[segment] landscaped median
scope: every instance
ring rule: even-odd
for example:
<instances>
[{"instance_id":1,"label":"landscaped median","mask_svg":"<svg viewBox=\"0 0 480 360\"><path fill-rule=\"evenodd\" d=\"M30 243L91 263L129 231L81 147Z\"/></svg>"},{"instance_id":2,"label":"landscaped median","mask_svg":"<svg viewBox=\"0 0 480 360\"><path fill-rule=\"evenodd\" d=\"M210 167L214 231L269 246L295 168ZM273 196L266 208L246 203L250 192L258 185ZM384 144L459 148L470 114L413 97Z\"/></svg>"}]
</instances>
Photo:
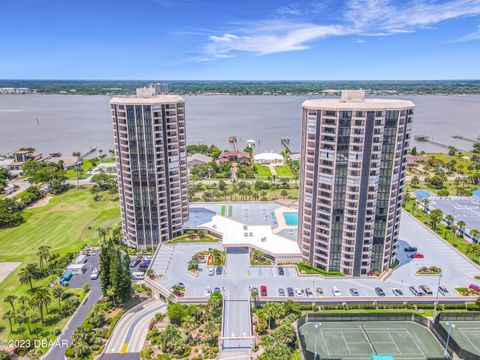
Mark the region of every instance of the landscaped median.
<instances>
[{"instance_id":1,"label":"landscaped median","mask_svg":"<svg viewBox=\"0 0 480 360\"><path fill-rule=\"evenodd\" d=\"M314 267L308 262L301 262L296 264L298 272L300 275L304 274L304 275L308 274L309 275L319 275L329 277L342 277L345 275L344 274L340 272L334 271L329 272L319 268Z\"/></svg>"},{"instance_id":2,"label":"landscaped median","mask_svg":"<svg viewBox=\"0 0 480 360\"><path fill-rule=\"evenodd\" d=\"M200 229L201 230L189 230L185 232L185 234L165 242L169 244L184 243L206 243L219 242L219 239L213 236L206 233L205 231Z\"/></svg>"}]
</instances>

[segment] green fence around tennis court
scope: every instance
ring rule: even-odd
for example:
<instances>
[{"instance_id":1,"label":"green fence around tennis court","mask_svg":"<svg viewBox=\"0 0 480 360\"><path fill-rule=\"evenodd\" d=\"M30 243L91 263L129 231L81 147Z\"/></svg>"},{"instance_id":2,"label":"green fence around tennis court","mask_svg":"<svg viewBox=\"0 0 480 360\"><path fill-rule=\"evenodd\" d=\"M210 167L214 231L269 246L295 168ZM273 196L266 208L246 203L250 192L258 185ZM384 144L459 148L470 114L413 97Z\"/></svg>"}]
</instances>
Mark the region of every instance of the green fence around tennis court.
<instances>
[{"instance_id":1,"label":"green fence around tennis court","mask_svg":"<svg viewBox=\"0 0 480 360\"><path fill-rule=\"evenodd\" d=\"M378 354L387 355L394 355L396 360L443 359L443 349L441 344L428 329L429 320L416 314L403 312L401 313L363 313L327 314L317 313L302 317L297 323L297 330L303 355L306 360L313 360L315 351L318 359L332 360L345 359L353 360L360 359L371 359L372 355ZM315 329L315 324L321 324Z\"/></svg>"},{"instance_id":2,"label":"green fence around tennis court","mask_svg":"<svg viewBox=\"0 0 480 360\"><path fill-rule=\"evenodd\" d=\"M441 338L442 342L445 343L448 337L448 327L446 324L447 321L453 323L456 327L451 329L451 336L449 342L449 348L453 350L461 358L467 360L480 360L480 312L442 312L435 319L432 330L438 338Z\"/></svg>"}]
</instances>

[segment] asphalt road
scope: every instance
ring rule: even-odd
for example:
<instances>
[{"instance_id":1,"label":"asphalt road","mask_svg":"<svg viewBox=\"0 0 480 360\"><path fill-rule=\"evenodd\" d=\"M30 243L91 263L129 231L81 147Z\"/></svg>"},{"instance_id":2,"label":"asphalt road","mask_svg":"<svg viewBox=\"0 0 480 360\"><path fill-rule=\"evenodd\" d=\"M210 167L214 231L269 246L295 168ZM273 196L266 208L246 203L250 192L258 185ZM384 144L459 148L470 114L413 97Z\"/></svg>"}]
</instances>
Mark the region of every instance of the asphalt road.
<instances>
[{"instance_id":1,"label":"asphalt road","mask_svg":"<svg viewBox=\"0 0 480 360\"><path fill-rule=\"evenodd\" d=\"M152 299L136 307L126 314L121 319L117 324L106 347L105 356L112 354L116 354L139 353L143 346L148 330L148 324L157 312L166 312L166 303L159 300L154 300ZM105 359L109 357L101 357Z\"/></svg>"},{"instance_id":2,"label":"asphalt road","mask_svg":"<svg viewBox=\"0 0 480 360\"><path fill-rule=\"evenodd\" d=\"M90 277L91 272L94 267L98 266L99 260L98 254L87 257L87 269L85 273L80 275L74 275L70 282L70 288L81 288L85 283L89 284L91 290L79 307L59 337L57 343L62 344L65 339L67 346L60 346L52 348L45 357L44 360L54 360L63 359L67 348L71 343L71 336L76 328L81 325L86 318L92 306L96 304L102 295L100 280L91 280Z\"/></svg>"}]
</instances>

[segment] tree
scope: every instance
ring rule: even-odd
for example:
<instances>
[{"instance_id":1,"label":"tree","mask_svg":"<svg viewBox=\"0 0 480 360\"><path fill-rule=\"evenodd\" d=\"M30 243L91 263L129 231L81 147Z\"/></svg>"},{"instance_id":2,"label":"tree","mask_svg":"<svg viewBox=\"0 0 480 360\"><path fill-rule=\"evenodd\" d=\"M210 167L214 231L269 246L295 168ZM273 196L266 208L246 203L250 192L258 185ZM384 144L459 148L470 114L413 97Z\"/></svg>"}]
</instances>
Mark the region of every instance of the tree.
<instances>
[{"instance_id":1,"label":"tree","mask_svg":"<svg viewBox=\"0 0 480 360\"><path fill-rule=\"evenodd\" d=\"M449 155L451 156L455 156L456 152L457 152L457 148L454 146L448 146L449 151L448 152Z\"/></svg>"},{"instance_id":2,"label":"tree","mask_svg":"<svg viewBox=\"0 0 480 360\"><path fill-rule=\"evenodd\" d=\"M209 341L213 341L213 336L215 332L216 328L215 324L211 321L208 321L204 328L205 332L208 336L209 337Z\"/></svg>"},{"instance_id":3,"label":"tree","mask_svg":"<svg viewBox=\"0 0 480 360\"><path fill-rule=\"evenodd\" d=\"M167 313L170 320L172 324L179 325L181 324L183 316L184 316L184 306L180 304L170 304L167 309Z\"/></svg>"},{"instance_id":4,"label":"tree","mask_svg":"<svg viewBox=\"0 0 480 360\"><path fill-rule=\"evenodd\" d=\"M288 195L288 194L287 190L283 189L282 191L281 189L281 196L285 199Z\"/></svg>"},{"instance_id":5,"label":"tree","mask_svg":"<svg viewBox=\"0 0 480 360\"><path fill-rule=\"evenodd\" d=\"M32 280L34 279L38 279L40 276L40 272L36 264L27 264L24 268L20 269L19 274L18 274L20 282L23 284L29 284L31 290L33 289Z\"/></svg>"},{"instance_id":6,"label":"tree","mask_svg":"<svg viewBox=\"0 0 480 360\"><path fill-rule=\"evenodd\" d=\"M115 252L113 242L110 241L106 242L104 241L102 245L99 259L100 263L100 266L102 270L100 274L101 285L102 287L103 295L107 296L106 291L111 287L110 270L111 260L114 250Z\"/></svg>"},{"instance_id":7,"label":"tree","mask_svg":"<svg viewBox=\"0 0 480 360\"><path fill-rule=\"evenodd\" d=\"M462 236L463 236L465 230L466 224L463 220L461 220L457 222L457 225L459 229L461 237Z\"/></svg>"},{"instance_id":8,"label":"tree","mask_svg":"<svg viewBox=\"0 0 480 360\"><path fill-rule=\"evenodd\" d=\"M416 147L412 147L410 151L411 155L416 156L417 154L417 149Z\"/></svg>"},{"instance_id":9,"label":"tree","mask_svg":"<svg viewBox=\"0 0 480 360\"><path fill-rule=\"evenodd\" d=\"M0 324L0 335L1 335L6 331L6 327L2 324Z\"/></svg>"},{"instance_id":10,"label":"tree","mask_svg":"<svg viewBox=\"0 0 480 360\"><path fill-rule=\"evenodd\" d=\"M479 239L478 238L480 234L480 231L476 229L473 229L469 231L469 233L472 237L474 241L478 243Z\"/></svg>"},{"instance_id":11,"label":"tree","mask_svg":"<svg viewBox=\"0 0 480 360\"><path fill-rule=\"evenodd\" d=\"M422 200L422 203L424 207L424 212L427 212L428 210L429 200L430 199L426 198Z\"/></svg>"},{"instance_id":12,"label":"tree","mask_svg":"<svg viewBox=\"0 0 480 360\"><path fill-rule=\"evenodd\" d=\"M416 188L417 187L419 186L420 182L420 180L418 176L416 174L411 180L411 185Z\"/></svg>"},{"instance_id":13,"label":"tree","mask_svg":"<svg viewBox=\"0 0 480 360\"><path fill-rule=\"evenodd\" d=\"M10 332L13 332L12 322L14 321L16 317L12 310L8 310L3 314L2 318L3 320L7 320L9 323L10 328Z\"/></svg>"},{"instance_id":14,"label":"tree","mask_svg":"<svg viewBox=\"0 0 480 360\"><path fill-rule=\"evenodd\" d=\"M480 245L473 243L472 243L468 245L465 252L467 256L469 256L472 260L476 260L480 255Z\"/></svg>"},{"instance_id":15,"label":"tree","mask_svg":"<svg viewBox=\"0 0 480 360\"><path fill-rule=\"evenodd\" d=\"M437 230L437 225L442 221L443 217L443 213L441 209L433 209L430 213L430 217L432 226L434 230Z\"/></svg>"},{"instance_id":16,"label":"tree","mask_svg":"<svg viewBox=\"0 0 480 360\"><path fill-rule=\"evenodd\" d=\"M31 293L30 304L32 307L38 307L42 323L44 323L44 313L43 311L44 307L47 312L48 312L48 307L51 303L52 298L48 288L44 287L39 287L41 288L36 288L31 290L30 293Z\"/></svg>"},{"instance_id":17,"label":"tree","mask_svg":"<svg viewBox=\"0 0 480 360\"><path fill-rule=\"evenodd\" d=\"M48 266L48 262L51 254L50 253L51 246L40 246L38 249L37 255L39 258L39 265L41 270L43 271L44 269L44 261Z\"/></svg>"},{"instance_id":18,"label":"tree","mask_svg":"<svg viewBox=\"0 0 480 360\"><path fill-rule=\"evenodd\" d=\"M445 219L448 224L448 226L453 225L454 223L454 217L450 214L449 214L445 216Z\"/></svg>"},{"instance_id":19,"label":"tree","mask_svg":"<svg viewBox=\"0 0 480 360\"><path fill-rule=\"evenodd\" d=\"M11 294L5 297L4 302L9 304L11 307L14 314L16 314L15 305L14 305L17 298L15 295Z\"/></svg>"},{"instance_id":20,"label":"tree","mask_svg":"<svg viewBox=\"0 0 480 360\"><path fill-rule=\"evenodd\" d=\"M59 286L58 285L54 287L52 293L53 297L57 299L60 311L62 311L61 301L63 298L66 292L64 288L65 287Z\"/></svg>"}]
</instances>

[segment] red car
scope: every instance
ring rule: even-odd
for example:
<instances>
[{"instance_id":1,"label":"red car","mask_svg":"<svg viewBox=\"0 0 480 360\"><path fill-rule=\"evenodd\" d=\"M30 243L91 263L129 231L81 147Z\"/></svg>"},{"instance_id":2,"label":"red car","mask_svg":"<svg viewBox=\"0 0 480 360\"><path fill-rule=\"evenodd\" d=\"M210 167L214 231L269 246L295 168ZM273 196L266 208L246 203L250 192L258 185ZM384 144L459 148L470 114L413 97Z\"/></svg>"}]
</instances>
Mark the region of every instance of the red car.
<instances>
[{"instance_id":1,"label":"red car","mask_svg":"<svg viewBox=\"0 0 480 360\"><path fill-rule=\"evenodd\" d=\"M260 292L261 296L265 297L266 296L268 295L267 291L267 287L264 285L263 284L260 288Z\"/></svg>"},{"instance_id":2,"label":"red car","mask_svg":"<svg viewBox=\"0 0 480 360\"><path fill-rule=\"evenodd\" d=\"M414 253L416 254L412 254L410 257L413 259L423 259L424 257L425 256L421 253Z\"/></svg>"},{"instance_id":3,"label":"red car","mask_svg":"<svg viewBox=\"0 0 480 360\"><path fill-rule=\"evenodd\" d=\"M480 286L475 284L470 284L469 287L469 289L473 290L477 292L480 292Z\"/></svg>"}]
</instances>

